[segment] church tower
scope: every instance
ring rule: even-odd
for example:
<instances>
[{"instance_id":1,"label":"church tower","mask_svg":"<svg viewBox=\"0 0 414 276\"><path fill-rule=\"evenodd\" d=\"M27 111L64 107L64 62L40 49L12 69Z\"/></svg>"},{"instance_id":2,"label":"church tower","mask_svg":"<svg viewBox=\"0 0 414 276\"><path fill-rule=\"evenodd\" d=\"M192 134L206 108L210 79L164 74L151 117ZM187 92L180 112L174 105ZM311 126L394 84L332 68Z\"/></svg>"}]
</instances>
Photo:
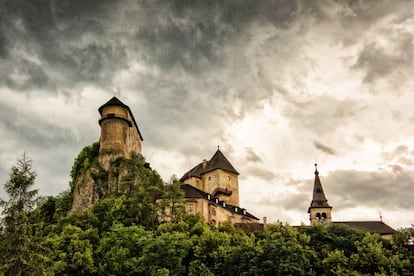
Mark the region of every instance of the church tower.
<instances>
[{"instance_id":1,"label":"church tower","mask_svg":"<svg viewBox=\"0 0 414 276\"><path fill-rule=\"evenodd\" d=\"M143 139L134 117L129 107L123 103L118 98L114 97L101 106L98 110L101 116L99 123L101 127L100 148L100 155L118 155L128 157L134 152L139 155L141 155L141 143Z\"/></svg>"},{"instance_id":2,"label":"church tower","mask_svg":"<svg viewBox=\"0 0 414 276\"><path fill-rule=\"evenodd\" d=\"M313 197L309 209L308 207L308 212L310 215L310 222L312 225L321 224L330 224L332 221L331 213L332 207L329 205L323 190L321 182L319 177L319 173L317 169L317 164L315 164L315 176L313 193Z\"/></svg>"}]
</instances>

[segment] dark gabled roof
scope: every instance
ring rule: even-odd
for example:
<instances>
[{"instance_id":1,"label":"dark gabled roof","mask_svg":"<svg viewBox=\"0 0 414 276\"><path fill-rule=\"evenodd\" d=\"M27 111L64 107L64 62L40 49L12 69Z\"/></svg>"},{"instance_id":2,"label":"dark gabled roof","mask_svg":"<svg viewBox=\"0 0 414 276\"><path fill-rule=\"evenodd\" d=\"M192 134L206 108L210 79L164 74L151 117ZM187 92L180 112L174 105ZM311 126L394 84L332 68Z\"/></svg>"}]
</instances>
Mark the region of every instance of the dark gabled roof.
<instances>
[{"instance_id":1,"label":"dark gabled roof","mask_svg":"<svg viewBox=\"0 0 414 276\"><path fill-rule=\"evenodd\" d=\"M184 174L180 179L181 183L182 182L187 179L192 177L196 177L201 179L201 176L203 172L203 163L201 163L199 164Z\"/></svg>"},{"instance_id":2,"label":"dark gabled roof","mask_svg":"<svg viewBox=\"0 0 414 276\"><path fill-rule=\"evenodd\" d=\"M329 206L328 202L324 193L321 182L319 177L319 173L317 169L317 164L315 164L315 176L313 193L313 197L310 206L308 210L308 214L310 212L310 208L320 207L325 208L331 208L333 207Z\"/></svg>"},{"instance_id":3,"label":"dark gabled roof","mask_svg":"<svg viewBox=\"0 0 414 276\"><path fill-rule=\"evenodd\" d=\"M203 162L197 165L193 168L185 173L181 178L180 181L184 182L183 181L191 177L196 177L201 179L202 174L218 169L222 169L223 170L234 174L239 175L239 174L227 159L222 152L218 149L211 159L208 162L207 160L204 168L203 166Z\"/></svg>"},{"instance_id":4,"label":"dark gabled roof","mask_svg":"<svg viewBox=\"0 0 414 276\"><path fill-rule=\"evenodd\" d=\"M98 110L101 116L104 108L110 106L118 106L126 108L130 114L134 124L138 132L141 141L143 141L143 138L138 126L133 115L133 114L128 106L121 102L118 98L114 96L107 102L101 106L100 106Z\"/></svg>"},{"instance_id":5,"label":"dark gabled roof","mask_svg":"<svg viewBox=\"0 0 414 276\"><path fill-rule=\"evenodd\" d=\"M337 224L343 224L348 226L354 229L361 231L373 233L377 233L383 235L396 233L397 231L383 222L381 221L338 221L332 223Z\"/></svg>"},{"instance_id":6,"label":"dark gabled roof","mask_svg":"<svg viewBox=\"0 0 414 276\"><path fill-rule=\"evenodd\" d=\"M183 190L185 194L185 198L207 198L208 194L208 193L196 188L189 184L183 184L179 187Z\"/></svg>"},{"instance_id":7,"label":"dark gabled roof","mask_svg":"<svg viewBox=\"0 0 414 276\"><path fill-rule=\"evenodd\" d=\"M207 165L203 173L206 173L217 169L221 169L228 172L235 174L239 174L234 168L231 164L219 149L218 149L211 159L207 163Z\"/></svg>"},{"instance_id":8,"label":"dark gabled roof","mask_svg":"<svg viewBox=\"0 0 414 276\"><path fill-rule=\"evenodd\" d=\"M199 189L189 184L182 184L181 187L185 194L185 198L187 199L198 198L203 198L207 200L211 203L221 207L222 208L226 209L232 213L237 214L243 215L243 216L257 220L259 220L259 219L239 206L231 205L219 200L219 198L215 197L214 196Z\"/></svg>"}]
</instances>

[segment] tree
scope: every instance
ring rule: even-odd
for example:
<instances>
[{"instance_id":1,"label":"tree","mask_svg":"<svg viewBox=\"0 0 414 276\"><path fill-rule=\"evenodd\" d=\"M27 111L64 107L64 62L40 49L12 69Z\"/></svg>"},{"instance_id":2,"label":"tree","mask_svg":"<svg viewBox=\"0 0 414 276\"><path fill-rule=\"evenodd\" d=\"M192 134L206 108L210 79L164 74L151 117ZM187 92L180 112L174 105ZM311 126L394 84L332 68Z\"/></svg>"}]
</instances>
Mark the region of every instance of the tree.
<instances>
[{"instance_id":1,"label":"tree","mask_svg":"<svg viewBox=\"0 0 414 276\"><path fill-rule=\"evenodd\" d=\"M161 220L166 221L181 221L185 213L184 197L184 193L181 187L181 182L174 176L172 176L169 183L165 185L164 190L164 194L162 198L159 202Z\"/></svg>"},{"instance_id":2,"label":"tree","mask_svg":"<svg viewBox=\"0 0 414 276\"><path fill-rule=\"evenodd\" d=\"M0 258L0 270L7 275L20 275L33 274L40 275L45 274L45 263L47 259L42 253L42 249L39 242L34 235L32 226L29 222L28 217L29 212L34 206L36 199L37 190L31 190L37 175L32 169L32 162L24 152L22 157L17 160L17 164L12 167L9 180L5 183L5 190L9 197L9 201L0 200L0 204L4 209L2 213L4 216L3 222L4 228L0 242L0 246L2 253L2 258Z\"/></svg>"},{"instance_id":3,"label":"tree","mask_svg":"<svg viewBox=\"0 0 414 276\"><path fill-rule=\"evenodd\" d=\"M90 275L95 273L97 269L93 257L93 241L97 239L97 229L91 228L84 230L79 227L70 224L65 226L60 234L51 236L45 240L45 245L52 251L53 265L53 269L56 275Z\"/></svg>"}]
</instances>

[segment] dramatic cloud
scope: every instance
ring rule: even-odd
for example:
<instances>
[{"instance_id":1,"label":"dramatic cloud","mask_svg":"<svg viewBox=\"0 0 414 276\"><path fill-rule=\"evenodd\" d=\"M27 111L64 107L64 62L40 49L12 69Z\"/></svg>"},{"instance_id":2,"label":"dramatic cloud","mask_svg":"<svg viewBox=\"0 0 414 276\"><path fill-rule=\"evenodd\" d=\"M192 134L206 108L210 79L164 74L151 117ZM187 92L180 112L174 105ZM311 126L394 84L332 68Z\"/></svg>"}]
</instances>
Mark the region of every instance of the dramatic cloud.
<instances>
[{"instance_id":1,"label":"dramatic cloud","mask_svg":"<svg viewBox=\"0 0 414 276\"><path fill-rule=\"evenodd\" d=\"M323 144L316 141L313 142L315 147L319 150L320 150L325 153L328 154L332 155L336 155L336 151L333 149Z\"/></svg>"},{"instance_id":2,"label":"dramatic cloud","mask_svg":"<svg viewBox=\"0 0 414 276\"><path fill-rule=\"evenodd\" d=\"M256 162L261 162L263 161L261 157L255 153L253 149L249 147L245 147L245 151L247 156L246 155L246 160L249 162L258 163Z\"/></svg>"},{"instance_id":3,"label":"dramatic cloud","mask_svg":"<svg viewBox=\"0 0 414 276\"><path fill-rule=\"evenodd\" d=\"M172 174L180 175L205 158L211 157L218 145L240 173L241 200L252 213L296 223L307 220L306 209L310 199L312 167L316 159L328 176L327 189L340 210L363 204L367 214L376 212L379 204L403 213L408 211L408 197L401 192L412 180L414 143L411 136L414 132L413 87L413 4L409 1L290 1L286 0L256 1L66 1L16 1L0 1L0 182L5 183L10 168L24 149L33 158L41 194L55 194L68 188L69 172L74 158L83 147L99 139L98 107L115 94L131 108L144 135L143 154L167 181ZM401 215L392 217L394 226L409 225L414 218ZM352 185L346 177L359 185L347 190ZM329 190L329 181L338 190Z\"/></svg>"}]
</instances>

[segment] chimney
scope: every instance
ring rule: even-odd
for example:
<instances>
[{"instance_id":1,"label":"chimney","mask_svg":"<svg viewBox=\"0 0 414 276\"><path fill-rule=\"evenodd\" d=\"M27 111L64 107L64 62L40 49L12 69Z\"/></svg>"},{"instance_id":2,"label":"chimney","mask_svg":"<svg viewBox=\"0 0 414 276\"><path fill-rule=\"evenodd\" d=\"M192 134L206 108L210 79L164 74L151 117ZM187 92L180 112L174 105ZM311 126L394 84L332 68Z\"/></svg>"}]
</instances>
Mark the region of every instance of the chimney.
<instances>
[{"instance_id":1,"label":"chimney","mask_svg":"<svg viewBox=\"0 0 414 276\"><path fill-rule=\"evenodd\" d=\"M263 226L266 227L267 223L267 217L263 217Z\"/></svg>"},{"instance_id":2,"label":"chimney","mask_svg":"<svg viewBox=\"0 0 414 276\"><path fill-rule=\"evenodd\" d=\"M204 170L207 166L207 160L205 159L203 159L202 166L202 167Z\"/></svg>"}]
</instances>

